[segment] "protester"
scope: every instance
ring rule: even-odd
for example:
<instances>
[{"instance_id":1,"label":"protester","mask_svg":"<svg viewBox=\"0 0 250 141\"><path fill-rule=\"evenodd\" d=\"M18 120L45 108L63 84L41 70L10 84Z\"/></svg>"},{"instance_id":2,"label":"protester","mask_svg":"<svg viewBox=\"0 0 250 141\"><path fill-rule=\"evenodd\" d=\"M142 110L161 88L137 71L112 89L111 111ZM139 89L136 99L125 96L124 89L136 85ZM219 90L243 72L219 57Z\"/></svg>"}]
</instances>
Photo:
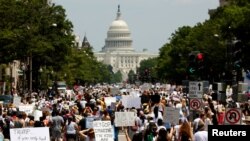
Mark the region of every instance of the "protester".
<instances>
[{"instance_id":1,"label":"protester","mask_svg":"<svg viewBox=\"0 0 250 141\"><path fill-rule=\"evenodd\" d=\"M208 133L205 129L205 125L203 121L204 120L200 120L198 124L197 132L194 134L194 141L208 141Z\"/></svg>"},{"instance_id":2,"label":"protester","mask_svg":"<svg viewBox=\"0 0 250 141\"><path fill-rule=\"evenodd\" d=\"M20 105L26 107L33 107L30 110L24 109L12 103L6 107L2 106L0 121L0 126L2 130L4 138L10 140L10 129L15 128L25 128L48 127L50 135L52 141L57 141L61 140L68 141L80 140L85 141L95 141L100 136L95 136L96 132L93 122L98 121L108 122L109 126L111 125L112 129L104 130L103 135L113 134L108 137L115 141L118 141L118 135L124 135L126 141L194 141L207 141L207 131L209 125L224 125L226 107L233 107L232 99L226 100L229 102L224 104L221 100L213 99L210 93L205 94L202 101L203 105L197 110L190 108L188 98L182 91L181 86L172 86L167 90L164 86L152 87L148 87L144 91L144 87L133 85L129 88L118 89L116 94L110 92L117 87L113 85L100 85L98 86L85 86L78 90L72 90L70 97L66 94L54 95L52 98L45 94L38 94L22 98ZM250 125L249 103L245 102L241 102L242 113L242 122L246 125ZM123 112L125 113L132 112L133 116L126 120L127 113L117 121L116 112ZM169 113L168 108L174 108L177 112L176 116L169 120L169 115L174 113ZM133 97L126 101L125 97ZM117 126L122 123L123 127ZM126 125L133 123L133 126ZM33 114L38 111L39 114ZM134 100L138 98L140 100Z\"/></svg>"}]
</instances>

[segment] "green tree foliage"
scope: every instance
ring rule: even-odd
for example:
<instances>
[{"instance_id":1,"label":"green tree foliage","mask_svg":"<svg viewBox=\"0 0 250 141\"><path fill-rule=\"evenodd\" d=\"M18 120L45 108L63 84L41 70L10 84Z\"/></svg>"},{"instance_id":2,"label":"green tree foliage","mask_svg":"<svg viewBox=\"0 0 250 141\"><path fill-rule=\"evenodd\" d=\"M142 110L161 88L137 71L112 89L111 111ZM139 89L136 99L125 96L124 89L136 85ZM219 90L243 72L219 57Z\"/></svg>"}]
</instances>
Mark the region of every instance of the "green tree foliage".
<instances>
[{"instance_id":1,"label":"green tree foliage","mask_svg":"<svg viewBox=\"0 0 250 141\"><path fill-rule=\"evenodd\" d=\"M215 13L212 14L210 19L203 22L197 24L193 27L184 26L179 28L170 38L170 42L165 44L160 50L160 55L158 59L158 75L162 77L162 81L174 81L179 83L184 79L191 79L195 80L200 79L214 81L219 81L223 79L227 79L225 75L232 73L229 72L231 63L229 57L232 53L228 49L228 42L232 41L234 37L235 38L242 41L245 47L243 52L246 53L249 48L249 25L250 8L249 1L245 0L241 1L231 0L229 5L224 7L220 7L216 9ZM188 61L188 54L193 51L198 51L204 53L204 68L198 74L191 76L187 73ZM248 55L244 55L244 67L249 69L249 63L245 63L250 61Z\"/></svg>"},{"instance_id":2,"label":"green tree foliage","mask_svg":"<svg viewBox=\"0 0 250 141\"><path fill-rule=\"evenodd\" d=\"M118 71L112 75L111 76L112 78L111 83L114 83L112 84L117 83L123 82L122 81L122 74L120 70Z\"/></svg>"},{"instance_id":3,"label":"green tree foliage","mask_svg":"<svg viewBox=\"0 0 250 141\"><path fill-rule=\"evenodd\" d=\"M131 84L135 83L136 79L136 75L134 71L132 70L130 70L128 74L128 82Z\"/></svg>"},{"instance_id":4,"label":"green tree foliage","mask_svg":"<svg viewBox=\"0 0 250 141\"><path fill-rule=\"evenodd\" d=\"M139 71L136 73L138 73L140 81L145 82L153 82L153 83L159 79L157 73L157 60L158 62L157 58L150 58L146 60L142 60L140 63L140 66L137 71Z\"/></svg>"},{"instance_id":5,"label":"green tree foliage","mask_svg":"<svg viewBox=\"0 0 250 141\"><path fill-rule=\"evenodd\" d=\"M41 82L48 84L54 80L66 80L69 84L73 84L76 78L84 83L111 82L111 75L108 66L98 62L97 61L91 48L85 48L79 49L74 41L75 37L73 34L73 24L66 18L65 10L62 6L53 4L49 5L46 0L0 0L0 16L1 20L0 25L0 64L6 64L15 60L19 60L28 65L27 58L32 58L32 69L27 70L27 78L29 78L29 72L32 71L33 78L37 83L39 79L44 79ZM41 72L38 71L42 68Z\"/></svg>"}]
</instances>

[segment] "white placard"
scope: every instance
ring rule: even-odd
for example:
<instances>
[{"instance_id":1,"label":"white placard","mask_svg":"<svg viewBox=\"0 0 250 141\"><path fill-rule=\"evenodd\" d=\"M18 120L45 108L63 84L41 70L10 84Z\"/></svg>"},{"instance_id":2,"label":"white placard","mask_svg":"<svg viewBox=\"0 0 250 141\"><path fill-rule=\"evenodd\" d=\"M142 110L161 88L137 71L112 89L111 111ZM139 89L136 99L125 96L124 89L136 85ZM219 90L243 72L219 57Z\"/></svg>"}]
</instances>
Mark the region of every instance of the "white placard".
<instances>
[{"instance_id":1,"label":"white placard","mask_svg":"<svg viewBox=\"0 0 250 141\"><path fill-rule=\"evenodd\" d=\"M86 117L86 128L93 128L93 121L96 119L93 117Z\"/></svg>"},{"instance_id":2,"label":"white placard","mask_svg":"<svg viewBox=\"0 0 250 141\"><path fill-rule=\"evenodd\" d=\"M122 105L126 108L133 108L131 107L137 108L141 108L141 98L139 97L135 97L127 95L122 95Z\"/></svg>"},{"instance_id":3,"label":"white placard","mask_svg":"<svg viewBox=\"0 0 250 141\"><path fill-rule=\"evenodd\" d=\"M118 127L131 126L135 126L135 122L136 116L134 112L115 112L115 126Z\"/></svg>"},{"instance_id":4,"label":"white placard","mask_svg":"<svg viewBox=\"0 0 250 141\"><path fill-rule=\"evenodd\" d=\"M49 130L49 128L47 127L36 127L34 128L11 128L10 131L10 140L13 141L50 141Z\"/></svg>"},{"instance_id":5,"label":"white placard","mask_svg":"<svg viewBox=\"0 0 250 141\"><path fill-rule=\"evenodd\" d=\"M19 106L19 111L22 111L26 113L27 114L32 114L34 109L34 106L30 105L21 105L23 106Z\"/></svg>"},{"instance_id":6,"label":"white placard","mask_svg":"<svg viewBox=\"0 0 250 141\"><path fill-rule=\"evenodd\" d=\"M94 121L93 124L94 131L95 133L95 137L96 141L114 141L114 137L113 130L111 124L111 122L109 121Z\"/></svg>"},{"instance_id":7,"label":"white placard","mask_svg":"<svg viewBox=\"0 0 250 141\"><path fill-rule=\"evenodd\" d=\"M39 110L35 110L33 114L35 122L36 121L40 121L40 117L44 116L43 115L43 112Z\"/></svg>"},{"instance_id":8,"label":"white placard","mask_svg":"<svg viewBox=\"0 0 250 141\"><path fill-rule=\"evenodd\" d=\"M17 108L20 104L21 106L21 97L17 96L14 96L13 101L13 103Z\"/></svg>"},{"instance_id":9,"label":"white placard","mask_svg":"<svg viewBox=\"0 0 250 141\"><path fill-rule=\"evenodd\" d=\"M179 113L180 109L178 108L171 107L167 107L165 108L164 117L164 121L166 121L172 124L173 124L177 125L179 122Z\"/></svg>"},{"instance_id":10,"label":"white placard","mask_svg":"<svg viewBox=\"0 0 250 141\"><path fill-rule=\"evenodd\" d=\"M116 102L116 97L105 97L104 99L106 106L111 106L112 101L113 102Z\"/></svg>"}]
</instances>

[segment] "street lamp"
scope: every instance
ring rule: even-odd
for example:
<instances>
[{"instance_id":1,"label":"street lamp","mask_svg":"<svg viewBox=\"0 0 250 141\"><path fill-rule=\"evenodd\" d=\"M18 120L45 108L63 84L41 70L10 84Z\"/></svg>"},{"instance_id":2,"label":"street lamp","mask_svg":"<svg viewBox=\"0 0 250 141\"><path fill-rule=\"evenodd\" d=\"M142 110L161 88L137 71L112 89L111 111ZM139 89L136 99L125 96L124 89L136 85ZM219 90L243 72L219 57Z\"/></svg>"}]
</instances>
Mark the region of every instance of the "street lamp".
<instances>
[{"instance_id":1,"label":"street lamp","mask_svg":"<svg viewBox=\"0 0 250 141\"><path fill-rule=\"evenodd\" d=\"M39 72L40 77L39 80L39 86L41 89L42 85L42 74L43 70L42 67L40 67Z\"/></svg>"},{"instance_id":2,"label":"street lamp","mask_svg":"<svg viewBox=\"0 0 250 141\"><path fill-rule=\"evenodd\" d=\"M22 90L22 94L24 94L25 88L25 75L26 67L24 63L22 63L21 68L21 69L23 73L23 77L22 88L23 86Z\"/></svg>"}]
</instances>

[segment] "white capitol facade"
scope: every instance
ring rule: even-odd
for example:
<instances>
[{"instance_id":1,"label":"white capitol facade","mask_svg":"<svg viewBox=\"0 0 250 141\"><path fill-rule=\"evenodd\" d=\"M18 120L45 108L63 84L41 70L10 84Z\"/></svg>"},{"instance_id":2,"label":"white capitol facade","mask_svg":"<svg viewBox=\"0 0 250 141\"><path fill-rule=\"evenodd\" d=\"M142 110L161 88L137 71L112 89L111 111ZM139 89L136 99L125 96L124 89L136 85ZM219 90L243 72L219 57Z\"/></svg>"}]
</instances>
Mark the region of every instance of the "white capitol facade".
<instances>
[{"instance_id":1,"label":"white capitol facade","mask_svg":"<svg viewBox=\"0 0 250 141\"><path fill-rule=\"evenodd\" d=\"M141 61L149 58L153 58L158 56L158 54L154 54L146 52L147 51L139 52L135 52L134 48L132 47L132 43L133 41L131 37L131 33L126 22L123 20L121 18L120 6L118 6L118 9L116 18L111 24L107 33L107 37L105 40L105 44L101 51L100 52L96 52L94 53L98 61L102 62L105 64L111 65L113 67L113 71L116 72L120 70L123 76L123 80L126 80L128 76L129 71L132 70L136 73L136 68L140 66Z\"/></svg>"}]
</instances>

